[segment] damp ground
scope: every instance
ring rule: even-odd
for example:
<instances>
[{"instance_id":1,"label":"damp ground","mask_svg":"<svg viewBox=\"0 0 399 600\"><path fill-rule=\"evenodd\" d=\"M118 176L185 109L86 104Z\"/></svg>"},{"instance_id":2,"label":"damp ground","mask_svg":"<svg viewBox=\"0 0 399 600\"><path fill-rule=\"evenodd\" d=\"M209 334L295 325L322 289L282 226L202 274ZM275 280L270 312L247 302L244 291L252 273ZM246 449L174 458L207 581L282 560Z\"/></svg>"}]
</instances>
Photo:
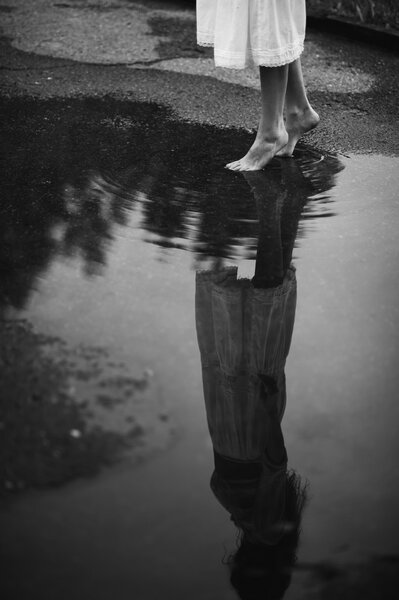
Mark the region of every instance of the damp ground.
<instances>
[{"instance_id":1,"label":"damp ground","mask_svg":"<svg viewBox=\"0 0 399 600\"><path fill-rule=\"evenodd\" d=\"M5 152L0 226L2 286L0 296L1 323L2 399L2 564L7 573L4 592L7 597L52 599L159 598L234 599L223 559L235 549L236 531L208 486L214 463L207 427L194 313L196 271L237 264L240 276L252 277L259 230L255 196L257 181L223 169L232 152L248 147L250 133L174 120L165 106L108 99L16 99L3 101ZM390 598L395 585L398 557L397 408L399 325L397 298L398 159L393 156L329 154L312 145L301 145L293 160L274 161L264 176L270 176L270 190L299 197L302 209L294 255L298 284L298 300L293 340L287 364L287 408L283 424L290 466L309 481L309 500L303 521L297 568L286 598Z\"/></svg>"}]
</instances>

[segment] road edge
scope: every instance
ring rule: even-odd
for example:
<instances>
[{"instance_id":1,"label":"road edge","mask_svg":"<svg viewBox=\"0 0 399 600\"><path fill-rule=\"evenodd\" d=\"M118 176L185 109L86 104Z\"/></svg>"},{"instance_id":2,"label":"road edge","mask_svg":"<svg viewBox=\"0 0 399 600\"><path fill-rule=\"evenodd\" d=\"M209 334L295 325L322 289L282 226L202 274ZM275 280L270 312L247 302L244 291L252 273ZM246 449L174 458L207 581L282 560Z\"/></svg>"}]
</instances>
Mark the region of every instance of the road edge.
<instances>
[{"instance_id":1,"label":"road edge","mask_svg":"<svg viewBox=\"0 0 399 600\"><path fill-rule=\"evenodd\" d=\"M308 14L307 19L307 24L310 29L314 29L340 35L357 41L361 41L381 46L394 52L399 53L399 32L398 32L378 26L361 24L341 18L335 17L323 17Z\"/></svg>"}]
</instances>

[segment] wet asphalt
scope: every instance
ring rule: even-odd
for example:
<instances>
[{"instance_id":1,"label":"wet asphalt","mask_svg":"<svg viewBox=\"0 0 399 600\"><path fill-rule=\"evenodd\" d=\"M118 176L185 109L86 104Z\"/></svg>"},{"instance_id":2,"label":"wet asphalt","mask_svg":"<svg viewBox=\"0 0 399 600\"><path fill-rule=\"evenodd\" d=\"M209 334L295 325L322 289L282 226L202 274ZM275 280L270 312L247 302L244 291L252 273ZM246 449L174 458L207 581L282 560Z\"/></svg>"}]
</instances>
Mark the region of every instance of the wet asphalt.
<instances>
[{"instance_id":1,"label":"wet asphalt","mask_svg":"<svg viewBox=\"0 0 399 600\"><path fill-rule=\"evenodd\" d=\"M173 115L179 118L223 126L252 129L257 126L259 97L254 88L257 84L256 73L226 71L213 69L210 51L196 47L194 10L191 3L102 1L97 2L73 1L64 3L39 0L33 3L1 0L2 36L1 67L3 95L41 98L112 95L124 99L155 102L167 107ZM310 142L328 151L398 154L398 107L397 98L399 57L395 53L329 34L310 31L303 60L306 80L311 100L322 117L322 125L309 138Z\"/></svg>"},{"instance_id":2,"label":"wet asphalt","mask_svg":"<svg viewBox=\"0 0 399 600\"><path fill-rule=\"evenodd\" d=\"M383 600L396 597L398 556L396 396L399 317L397 307L397 260L399 120L398 105L399 54L310 29L303 61L310 99L321 116L321 125L301 144L294 161L272 162L267 196L263 174L251 180L223 170L224 163L247 148L257 123L259 94L256 71L232 72L213 68L210 51L196 47L193 2L105 0L55 2L48 0L0 0L1 56L2 170L0 220L1 257L0 320L1 414L1 561L7 573L2 584L2 597L21 600L78 598L151 600L161 597L230 600L236 597L221 562L236 544L229 517L208 490L212 461L194 327L195 272L238 263L241 276L250 276L260 248L259 222L273 222L273 203L279 196L286 208L281 226L291 240L299 287L297 314L287 371L288 406L283 424L290 465L310 481L309 506L305 512L297 565L287 599L369 598Z\"/></svg>"}]
</instances>

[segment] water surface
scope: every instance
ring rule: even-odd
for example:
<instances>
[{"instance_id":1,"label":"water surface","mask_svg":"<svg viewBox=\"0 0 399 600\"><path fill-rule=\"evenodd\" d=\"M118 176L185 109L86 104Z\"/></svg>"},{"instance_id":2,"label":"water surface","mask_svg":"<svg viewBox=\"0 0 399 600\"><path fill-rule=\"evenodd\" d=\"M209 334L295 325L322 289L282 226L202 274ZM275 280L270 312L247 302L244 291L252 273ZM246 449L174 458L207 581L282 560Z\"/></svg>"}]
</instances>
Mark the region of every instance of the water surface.
<instances>
[{"instance_id":1,"label":"water surface","mask_svg":"<svg viewBox=\"0 0 399 600\"><path fill-rule=\"evenodd\" d=\"M50 599L77 598L197 598L235 598L222 558L235 549L235 528L208 488L213 466L212 446L207 428L194 314L195 271L237 264L240 277L253 277L260 233L261 193L278 198L286 209L287 237L296 237L293 258L299 286L293 339L286 367L287 405L283 426L290 466L310 482L309 502L303 518L298 567L286 598L321 597L340 586L362 595L374 577L387 582L398 553L396 434L398 322L397 293L398 159L378 156L335 157L303 145L291 161L274 161L261 180L226 171L222 165L248 146L247 134L173 121L159 106L92 99L84 100L6 103L5 148L0 214L1 270L0 309L2 314L3 396L10 415L6 420L4 490L2 562L7 569L6 593L13 597ZM10 444L18 444L18 462L13 457ZM19 429L21 419L28 425L29 435Z\"/></svg>"}]
</instances>

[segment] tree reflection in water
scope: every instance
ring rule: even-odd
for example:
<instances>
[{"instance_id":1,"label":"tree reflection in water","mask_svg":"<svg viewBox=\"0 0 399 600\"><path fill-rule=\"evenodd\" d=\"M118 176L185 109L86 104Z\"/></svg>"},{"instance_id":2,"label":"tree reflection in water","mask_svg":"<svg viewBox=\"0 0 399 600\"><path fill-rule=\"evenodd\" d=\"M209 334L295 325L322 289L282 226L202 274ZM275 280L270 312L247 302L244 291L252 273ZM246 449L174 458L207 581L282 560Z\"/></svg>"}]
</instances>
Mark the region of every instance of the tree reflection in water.
<instances>
[{"instance_id":1,"label":"tree reflection in water","mask_svg":"<svg viewBox=\"0 0 399 600\"><path fill-rule=\"evenodd\" d=\"M126 225L127 221L119 195L119 190L106 181L98 172L89 173L83 186L79 188L71 184L65 186L63 196L64 204L67 216L64 225L58 230L58 248L60 253L69 256L80 255L83 263L86 275L90 276L101 273L101 267L106 264L106 253L113 239L112 229L114 225Z\"/></svg>"},{"instance_id":2,"label":"tree reflection in water","mask_svg":"<svg viewBox=\"0 0 399 600\"><path fill-rule=\"evenodd\" d=\"M217 499L228 512L239 531L238 549L230 558L231 582L241 599L282 598L290 584L297 557L302 512L306 502L306 486L298 475L288 468L288 460L281 425L286 403L285 363L289 351L294 324L296 304L296 278L292 255L300 218L309 196L313 191L300 160L286 159L269 165L264 171L243 174L252 190L254 207L257 212L258 239L254 279L237 279L237 268L220 263L216 269L198 271L196 275L196 318L198 341L201 357L203 385L208 424L213 446L215 467L211 479L211 488Z\"/></svg>"},{"instance_id":3,"label":"tree reflection in water","mask_svg":"<svg viewBox=\"0 0 399 600\"><path fill-rule=\"evenodd\" d=\"M285 161L281 179L279 169L247 177L258 201L254 202L245 178L222 169L234 146L238 152L248 146L247 134L172 120L166 110L151 104L123 102L107 98L86 100L3 100L2 144L3 156L0 213L0 314L8 306L24 308L37 284L57 258L72 257L80 261L87 277L100 273L106 264L119 228L129 224L135 211L141 215L140 231L144 231L144 239L163 247L179 247L192 251L199 266L206 267L209 259L222 268L224 258L253 257L257 254L256 275L260 292L264 287L284 285L279 280L287 267L301 212L305 218L332 214L327 191L333 186L335 175L342 167L333 156L318 160L312 151L297 152L296 161ZM65 421L65 432L70 429L69 417ZM7 339L3 337L4 347L8 352ZM273 266L273 273L268 272L268 264ZM263 181L271 172L273 178ZM280 238L281 246L273 244Z\"/></svg>"},{"instance_id":4,"label":"tree reflection in water","mask_svg":"<svg viewBox=\"0 0 399 600\"><path fill-rule=\"evenodd\" d=\"M147 232L146 239L162 247L181 247L195 252L198 262L206 262L209 257L253 256L256 248L257 216L246 181L221 169L234 145L238 150L247 146L247 134L171 120L167 110L151 104L124 102L107 98L84 100L79 99L38 101L23 100L3 101L2 141L4 160L1 188L3 200L0 206L0 269L1 275L0 306L25 307L32 289L57 257L76 257L82 261L84 274L91 276L102 271L114 241L116 228L127 224L133 211L139 208L142 218L140 227ZM323 214L330 214L328 202L321 194L331 186L340 166L334 158L328 157L314 168L315 157L306 152L297 156L309 186L307 196L317 195L317 205L324 207ZM309 202L306 217L313 217Z\"/></svg>"}]
</instances>

